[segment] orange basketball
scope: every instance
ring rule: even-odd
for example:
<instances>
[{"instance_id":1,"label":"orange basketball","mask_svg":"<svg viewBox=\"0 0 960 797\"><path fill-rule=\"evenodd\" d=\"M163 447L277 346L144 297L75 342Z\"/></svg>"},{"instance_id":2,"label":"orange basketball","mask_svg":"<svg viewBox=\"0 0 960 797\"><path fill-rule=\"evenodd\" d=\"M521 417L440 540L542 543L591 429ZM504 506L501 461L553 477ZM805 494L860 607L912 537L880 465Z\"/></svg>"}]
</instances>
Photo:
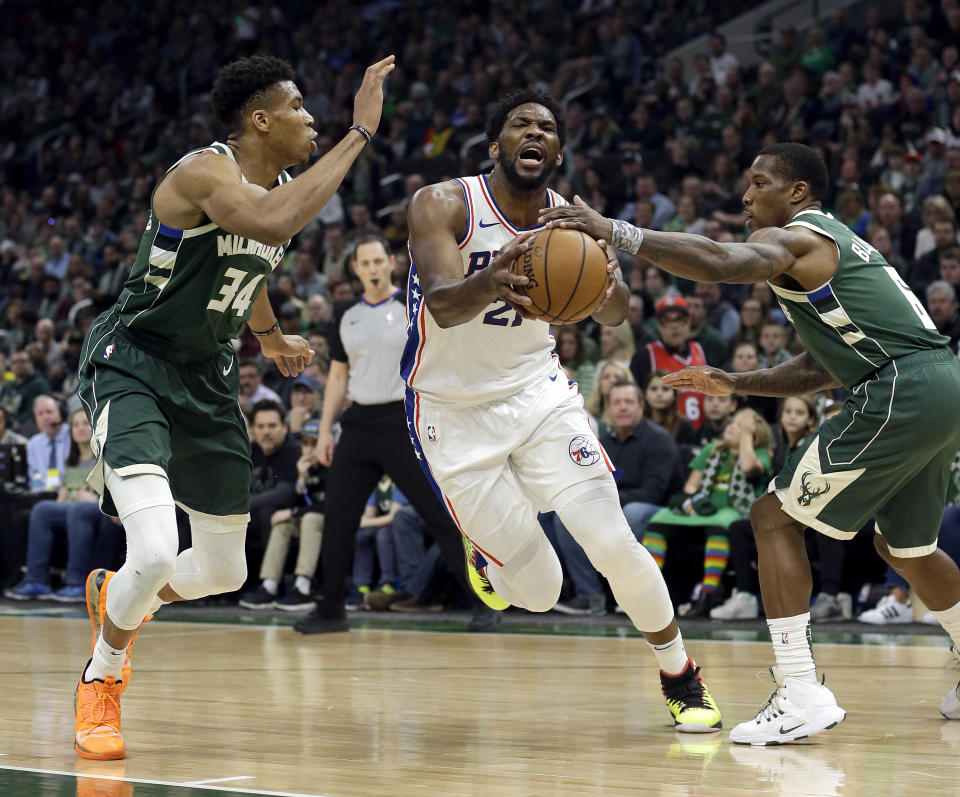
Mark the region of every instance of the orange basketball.
<instances>
[{"instance_id":1,"label":"orange basketball","mask_svg":"<svg viewBox=\"0 0 960 797\"><path fill-rule=\"evenodd\" d=\"M594 239L580 231L561 228L541 230L533 239L533 245L512 265L513 272L528 277L529 283L518 288L518 292L525 293L532 301L531 314L549 323L558 324L574 323L583 320L593 313L603 297L607 285L606 254Z\"/></svg>"}]
</instances>

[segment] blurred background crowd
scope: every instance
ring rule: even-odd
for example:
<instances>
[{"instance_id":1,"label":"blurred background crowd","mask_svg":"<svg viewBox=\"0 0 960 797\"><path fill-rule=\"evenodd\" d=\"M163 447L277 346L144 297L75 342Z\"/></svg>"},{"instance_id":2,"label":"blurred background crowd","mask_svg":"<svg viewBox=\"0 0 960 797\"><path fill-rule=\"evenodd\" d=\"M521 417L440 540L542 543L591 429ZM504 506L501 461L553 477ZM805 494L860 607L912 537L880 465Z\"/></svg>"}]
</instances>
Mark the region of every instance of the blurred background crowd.
<instances>
[{"instance_id":1,"label":"blurred background crowd","mask_svg":"<svg viewBox=\"0 0 960 797\"><path fill-rule=\"evenodd\" d=\"M717 30L756 4L637 0L537 0L524 4L385 0L360 4L277 4L263 0L107 2L96 5L10 0L0 54L0 456L3 582L9 599L79 600L88 566L116 564L123 556L122 531L90 510L94 498L79 479L90 459L89 432L75 392L81 345L90 321L117 298L137 251L156 182L184 153L226 136L211 119L207 94L220 65L262 51L289 59L318 131L319 157L345 134L363 69L376 58L395 52L399 66L388 82L383 121L335 197L293 242L269 281L270 298L285 331L306 335L319 356L304 376L291 383L265 364L250 333L236 341L255 464L247 609L307 607L319 543L282 578L272 572L288 551L270 547L275 528L287 542L297 535L290 520L322 513L323 479L312 451L328 365L328 342L337 308L363 290L349 268L352 241L362 234L381 233L396 256L397 285L407 274L407 204L422 185L490 169L484 125L490 104L510 89L529 84L553 93L566 112L567 140L553 187L569 199L576 193L596 209L644 227L699 233L721 242L746 239L740 202L745 172L758 148L776 141L801 141L819 150L830 169L829 210L885 256L917 296L955 351L960 341L960 4L955 0L855 3L843 10L822 9L794 28L766 22L732 43ZM695 284L673 279L639 257L621 258L632 293L628 320L616 329L588 323L554 330L558 355L583 394L605 447L622 458L621 499L635 532L662 565L681 613L723 620L758 616L759 605L747 509L784 457L843 398L842 393L788 399L679 397L659 379L674 363L699 361L737 371L776 365L801 350L768 287ZM430 547L400 544L408 560L398 570L391 529L410 520L402 498L384 484L365 517L351 606L402 610L464 605ZM870 623L914 620L907 592L885 576L867 530L844 548L817 534L817 619L848 618L861 609ZM615 609L605 585L559 523L547 516L541 522L562 555L569 578L559 611L596 614ZM954 506L945 513L942 545L960 536ZM401 577L417 570L416 589ZM261 577L265 550L272 570Z\"/></svg>"}]
</instances>

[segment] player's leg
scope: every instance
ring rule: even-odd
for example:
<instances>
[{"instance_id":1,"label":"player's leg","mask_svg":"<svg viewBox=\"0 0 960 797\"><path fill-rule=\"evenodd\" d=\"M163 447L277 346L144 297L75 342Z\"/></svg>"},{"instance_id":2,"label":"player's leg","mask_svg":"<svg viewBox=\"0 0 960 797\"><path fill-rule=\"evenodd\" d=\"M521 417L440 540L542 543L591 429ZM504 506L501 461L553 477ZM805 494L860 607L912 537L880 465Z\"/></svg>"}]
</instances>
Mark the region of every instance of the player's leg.
<instances>
[{"instance_id":1,"label":"player's leg","mask_svg":"<svg viewBox=\"0 0 960 797\"><path fill-rule=\"evenodd\" d=\"M617 602L648 642L660 666L662 688L678 731L706 732L719 730L722 726L720 712L700 676L700 670L687 654L675 617L668 589L659 567L648 550L640 544L621 510L615 483L610 473L599 473L578 484L570 485L554 498L552 504L562 522L581 546L597 570L607 578Z\"/></svg>"},{"instance_id":2,"label":"player's leg","mask_svg":"<svg viewBox=\"0 0 960 797\"><path fill-rule=\"evenodd\" d=\"M756 718L733 729L731 739L739 743L780 744L830 728L846 716L826 687L818 683L811 645L809 603L812 584L802 537L804 525L838 539L849 539L915 476L925 469L930 459L956 434L955 409L942 410L942 396L956 394L951 365L929 366L909 360L899 366L893 362L848 396L840 413L823 424L807 446L793 454L773 483L774 494L755 502L750 518L756 534L762 594L777 662L773 672L778 687Z\"/></svg>"},{"instance_id":3,"label":"player's leg","mask_svg":"<svg viewBox=\"0 0 960 797\"><path fill-rule=\"evenodd\" d=\"M236 369L224 378L219 359L210 358L190 367L177 367L176 373L180 381L172 386L172 400L168 409L172 419L172 456L168 471L174 496L190 518L191 546L178 555L168 582L160 591L156 605L179 600L189 600L238 590L247 578L245 542L250 515L250 475L249 440L243 418L236 403Z\"/></svg>"},{"instance_id":4,"label":"player's leg","mask_svg":"<svg viewBox=\"0 0 960 797\"><path fill-rule=\"evenodd\" d=\"M519 607L538 612L550 611L557 602L562 584L562 569L557 555L540 526L532 500L524 491L513 469L506 464L498 468L469 471L459 478L452 478L442 484L444 499L464 539L470 566L479 578L470 580L473 592L480 594L492 590L494 598Z\"/></svg>"},{"instance_id":5,"label":"player's leg","mask_svg":"<svg viewBox=\"0 0 960 797\"><path fill-rule=\"evenodd\" d=\"M818 681L813 655L809 605L812 588L812 578L804 544L804 524L785 513L778 495L770 493L762 497L752 507L751 520L757 543L760 586L776 662L771 672L777 687L756 717L733 728L729 736L734 743L756 745L779 744L794 741L833 727L845 718L845 713L830 690Z\"/></svg>"},{"instance_id":6,"label":"player's leg","mask_svg":"<svg viewBox=\"0 0 960 797\"><path fill-rule=\"evenodd\" d=\"M171 451L169 422L149 384L165 384L168 365L144 353L119 332L114 312L99 317L88 333L81 370L80 395L94 431L90 446L99 460L88 482L101 496L101 509L120 518L127 537L127 559L117 574L98 569L87 578L87 607L93 629L91 659L84 668L75 695L76 734L75 749L82 757L100 759L122 758L126 752L120 728L120 694L129 684L129 648L157 593L172 571L177 549L177 533L172 494L165 474Z\"/></svg>"},{"instance_id":7,"label":"player's leg","mask_svg":"<svg viewBox=\"0 0 960 797\"><path fill-rule=\"evenodd\" d=\"M781 500L774 493L768 493L756 501L751 508L750 522L753 528L758 552L758 571L763 602L768 619L791 617L801 615L809 609L812 586L812 573L804 542L806 525L783 512Z\"/></svg>"},{"instance_id":8,"label":"player's leg","mask_svg":"<svg viewBox=\"0 0 960 797\"><path fill-rule=\"evenodd\" d=\"M427 536L436 542L449 571L471 599L474 615L470 626L477 630L489 630L499 621L492 616L491 610L504 608L484 592L482 599L471 583L471 576L479 575L475 569L472 575L464 566L464 547L461 529L450 513L430 465L419 433L429 427L433 429L432 438L427 440L431 460L441 470L446 464L445 455L457 458L464 449L457 441L458 435L469 428L469 420L455 412L439 412L433 423L427 423L417 411L417 400L413 391L407 390L405 405L408 424L398 430L395 445L381 448L381 462L423 522ZM402 576L404 558L410 559L398 546L397 556ZM443 431L442 443L435 430L438 423ZM505 461L505 451L499 461Z\"/></svg>"},{"instance_id":9,"label":"player's leg","mask_svg":"<svg viewBox=\"0 0 960 797\"><path fill-rule=\"evenodd\" d=\"M500 598L499 607L503 608L503 602L538 612L550 611L558 600L562 583L562 571L558 557L543 532L530 498L525 494L511 468L507 466L496 472L474 472L462 480L454 479L444 485L444 499L464 539L470 566L479 578L471 580L471 590L477 594L494 592L488 599ZM436 541L450 544L438 536ZM463 561L462 547L458 560Z\"/></svg>"},{"instance_id":10,"label":"player's leg","mask_svg":"<svg viewBox=\"0 0 960 797\"><path fill-rule=\"evenodd\" d=\"M906 580L953 640L954 650L960 650L960 570L954 560L943 550L937 547L937 539L944 513L943 506L954 453L952 445L948 445L931 462L884 505L877 515L875 546L882 558L901 576ZM940 712L949 719L960 719L960 683L944 697Z\"/></svg>"},{"instance_id":11,"label":"player's leg","mask_svg":"<svg viewBox=\"0 0 960 797\"><path fill-rule=\"evenodd\" d=\"M677 730L703 733L721 728L720 713L700 677L699 668L688 658L674 615L667 585L652 555L639 543L622 510L610 463L590 427L580 396L559 391L539 398L549 409L510 458L517 480L534 505L552 508L599 572L607 578L616 599L651 646L661 668L661 684Z\"/></svg>"}]
</instances>

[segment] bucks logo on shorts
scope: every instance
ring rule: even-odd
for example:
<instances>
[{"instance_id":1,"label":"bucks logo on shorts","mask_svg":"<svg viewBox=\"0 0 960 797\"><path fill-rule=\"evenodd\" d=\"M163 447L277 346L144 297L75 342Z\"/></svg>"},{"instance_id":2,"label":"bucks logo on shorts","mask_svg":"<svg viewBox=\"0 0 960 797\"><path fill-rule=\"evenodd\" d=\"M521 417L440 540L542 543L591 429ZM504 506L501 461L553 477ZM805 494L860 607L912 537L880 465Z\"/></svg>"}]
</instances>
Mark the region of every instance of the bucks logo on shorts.
<instances>
[{"instance_id":1,"label":"bucks logo on shorts","mask_svg":"<svg viewBox=\"0 0 960 797\"><path fill-rule=\"evenodd\" d=\"M829 492L830 490L830 483L821 479L819 486L814 486L814 474L809 470L802 473L800 484L801 493L797 500L798 504L805 507L809 506L814 499Z\"/></svg>"}]
</instances>

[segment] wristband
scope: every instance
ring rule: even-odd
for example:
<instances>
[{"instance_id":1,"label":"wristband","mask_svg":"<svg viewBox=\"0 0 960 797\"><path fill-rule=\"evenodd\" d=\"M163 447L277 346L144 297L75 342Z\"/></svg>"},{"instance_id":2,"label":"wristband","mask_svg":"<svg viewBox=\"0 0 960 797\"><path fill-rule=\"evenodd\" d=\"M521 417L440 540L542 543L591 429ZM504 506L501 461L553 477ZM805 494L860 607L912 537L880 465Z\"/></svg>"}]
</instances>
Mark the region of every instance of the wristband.
<instances>
[{"instance_id":1,"label":"wristband","mask_svg":"<svg viewBox=\"0 0 960 797\"><path fill-rule=\"evenodd\" d=\"M640 248L643 238L643 231L627 222L617 219L611 219L613 230L611 244L617 249L629 252L631 254L636 255Z\"/></svg>"},{"instance_id":2,"label":"wristband","mask_svg":"<svg viewBox=\"0 0 960 797\"><path fill-rule=\"evenodd\" d=\"M351 130L356 130L365 138L367 143L371 142L372 138L372 134L363 126L355 123L356 124L352 124L348 131Z\"/></svg>"},{"instance_id":3,"label":"wristband","mask_svg":"<svg viewBox=\"0 0 960 797\"><path fill-rule=\"evenodd\" d=\"M271 335L275 331L280 327L278 319L268 330L259 332L254 330L251 328L250 330L252 334L259 337L263 337Z\"/></svg>"}]
</instances>

